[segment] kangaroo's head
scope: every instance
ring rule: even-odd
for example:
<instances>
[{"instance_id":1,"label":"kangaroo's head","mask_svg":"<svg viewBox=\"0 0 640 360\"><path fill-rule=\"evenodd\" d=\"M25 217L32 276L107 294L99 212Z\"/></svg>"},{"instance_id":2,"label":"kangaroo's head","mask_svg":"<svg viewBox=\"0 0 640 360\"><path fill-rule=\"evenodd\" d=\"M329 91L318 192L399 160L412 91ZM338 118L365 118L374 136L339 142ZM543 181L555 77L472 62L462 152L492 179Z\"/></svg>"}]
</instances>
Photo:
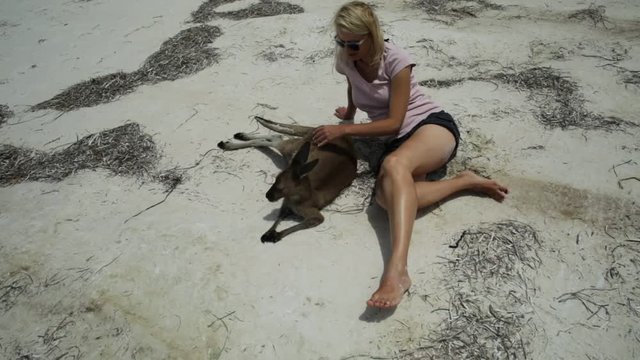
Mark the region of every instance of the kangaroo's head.
<instances>
[{"instance_id":1,"label":"kangaroo's head","mask_svg":"<svg viewBox=\"0 0 640 360\"><path fill-rule=\"evenodd\" d=\"M316 166L319 160L317 159L307 162L311 144L307 141L302 145L293 158L290 165L277 176L275 182L267 192L266 196L269 201L274 202L284 197L294 201L299 198L308 196L311 190L309 181L306 175Z\"/></svg>"}]
</instances>

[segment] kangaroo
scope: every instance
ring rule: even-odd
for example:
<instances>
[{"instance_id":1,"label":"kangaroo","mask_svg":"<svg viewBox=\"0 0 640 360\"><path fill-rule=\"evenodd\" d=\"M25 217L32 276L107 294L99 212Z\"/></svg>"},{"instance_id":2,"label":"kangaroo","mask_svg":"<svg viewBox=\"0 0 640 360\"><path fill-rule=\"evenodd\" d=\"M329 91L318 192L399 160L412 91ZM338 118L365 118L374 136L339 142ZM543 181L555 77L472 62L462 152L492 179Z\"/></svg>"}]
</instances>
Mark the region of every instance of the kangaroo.
<instances>
[{"instance_id":1,"label":"kangaroo","mask_svg":"<svg viewBox=\"0 0 640 360\"><path fill-rule=\"evenodd\" d=\"M276 243L286 236L297 231L314 227L322 223L324 218L320 210L331 203L356 178L357 166L356 150L350 137L342 137L320 147L311 143L312 127L279 123L256 116L255 119L263 126L278 133L273 135L253 135L245 133L235 133L234 138L243 142L226 141L218 143L218 147L224 150L234 150L251 147L270 147L278 151L288 162L288 166L277 175L275 182L266 193L266 198L271 202L284 199L276 221L261 237L262 243ZM294 214L300 216L303 220L298 224L280 231L275 230L283 219ZM286 138L278 134L289 135Z\"/></svg>"}]
</instances>

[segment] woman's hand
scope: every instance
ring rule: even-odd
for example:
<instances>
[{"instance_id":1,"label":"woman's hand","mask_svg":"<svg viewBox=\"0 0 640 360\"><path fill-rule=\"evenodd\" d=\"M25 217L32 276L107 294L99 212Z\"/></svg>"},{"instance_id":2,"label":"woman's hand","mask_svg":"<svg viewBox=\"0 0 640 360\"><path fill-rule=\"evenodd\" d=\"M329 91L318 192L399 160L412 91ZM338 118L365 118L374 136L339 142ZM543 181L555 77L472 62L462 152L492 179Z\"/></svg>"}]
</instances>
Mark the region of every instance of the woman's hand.
<instances>
[{"instance_id":1,"label":"woman's hand","mask_svg":"<svg viewBox=\"0 0 640 360\"><path fill-rule=\"evenodd\" d=\"M345 131L343 125L325 125L316 128L313 132L312 139L313 143L318 146L322 146L331 141L335 139L345 135Z\"/></svg>"},{"instance_id":2,"label":"woman's hand","mask_svg":"<svg viewBox=\"0 0 640 360\"><path fill-rule=\"evenodd\" d=\"M353 115L355 114L350 113L347 107L339 107L335 109L334 116L342 120L353 120Z\"/></svg>"}]
</instances>

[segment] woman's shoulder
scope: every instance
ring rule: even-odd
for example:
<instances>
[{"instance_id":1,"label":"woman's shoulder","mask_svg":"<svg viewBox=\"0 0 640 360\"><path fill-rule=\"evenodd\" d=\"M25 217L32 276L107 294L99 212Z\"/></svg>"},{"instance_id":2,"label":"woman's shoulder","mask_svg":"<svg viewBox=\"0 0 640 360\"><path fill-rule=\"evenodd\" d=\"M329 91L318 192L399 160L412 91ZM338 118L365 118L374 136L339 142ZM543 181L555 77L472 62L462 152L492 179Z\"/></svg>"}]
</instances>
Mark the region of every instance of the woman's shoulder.
<instances>
[{"instance_id":1,"label":"woman's shoulder","mask_svg":"<svg viewBox=\"0 0 640 360\"><path fill-rule=\"evenodd\" d=\"M409 53L403 48L395 44L389 40L385 40L385 45L384 54L385 58L409 58Z\"/></svg>"},{"instance_id":2,"label":"woman's shoulder","mask_svg":"<svg viewBox=\"0 0 640 360\"><path fill-rule=\"evenodd\" d=\"M394 76L402 69L408 66L415 66L415 64L411 58L408 52L399 46L388 41L385 42L384 60L384 64L385 70L390 77Z\"/></svg>"}]
</instances>

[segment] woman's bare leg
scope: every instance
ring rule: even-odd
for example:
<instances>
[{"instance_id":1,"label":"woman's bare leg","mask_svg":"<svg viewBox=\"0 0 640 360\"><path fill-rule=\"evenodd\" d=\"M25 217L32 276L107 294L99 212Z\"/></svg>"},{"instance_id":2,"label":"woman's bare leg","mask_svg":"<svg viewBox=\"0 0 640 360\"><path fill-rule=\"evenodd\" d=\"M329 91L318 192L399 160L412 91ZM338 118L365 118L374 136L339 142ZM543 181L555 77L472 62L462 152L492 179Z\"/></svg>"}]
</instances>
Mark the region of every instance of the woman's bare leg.
<instances>
[{"instance_id":1,"label":"woman's bare leg","mask_svg":"<svg viewBox=\"0 0 640 360\"><path fill-rule=\"evenodd\" d=\"M493 181L481 177L471 172L465 172L452 179L434 182L414 182L414 175L428 173L444 165L454 149L455 141L451 133L444 128L436 125L427 125L422 127L398 149L386 158L381 169L376 197L379 204L387 210L391 231L392 253L386 265L379 287L366 303L371 306L384 308L396 306L401 300L404 293L410 286L411 282L407 269L408 251L417 209L437 202L461 190L474 189L486 192L500 202L508 190Z\"/></svg>"},{"instance_id":2,"label":"woman's bare leg","mask_svg":"<svg viewBox=\"0 0 640 360\"><path fill-rule=\"evenodd\" d=\"M411 173L400 169L402 165L393 163L402 161L394 158L386 157L386 170L381 168L381 176L378 183L376 196L379 202L385 204L391 233L391 255L386 265L378 289L366 303L370 306L383 308L396 306L400 301L404 293L412 285L407 269L407 263L409 244L417 209L417 200L416 191Z\"/></svg>"},{"instance_id":3,"label":"woman's bare leg","mask_svg":"<svg viewBox=\"0 0 640 360\"><path fill-rule=\"evenodd\" d=\"M469 170L465 170L453 178L439 181L416 181L415 184L416 193L419 209L432 205L458 192L466 190L470 190L485 194L490 197L499 202L503 201L508 193L508 189L497 182L493 180L482 177Z\"/></svg>"}]
</instances>

